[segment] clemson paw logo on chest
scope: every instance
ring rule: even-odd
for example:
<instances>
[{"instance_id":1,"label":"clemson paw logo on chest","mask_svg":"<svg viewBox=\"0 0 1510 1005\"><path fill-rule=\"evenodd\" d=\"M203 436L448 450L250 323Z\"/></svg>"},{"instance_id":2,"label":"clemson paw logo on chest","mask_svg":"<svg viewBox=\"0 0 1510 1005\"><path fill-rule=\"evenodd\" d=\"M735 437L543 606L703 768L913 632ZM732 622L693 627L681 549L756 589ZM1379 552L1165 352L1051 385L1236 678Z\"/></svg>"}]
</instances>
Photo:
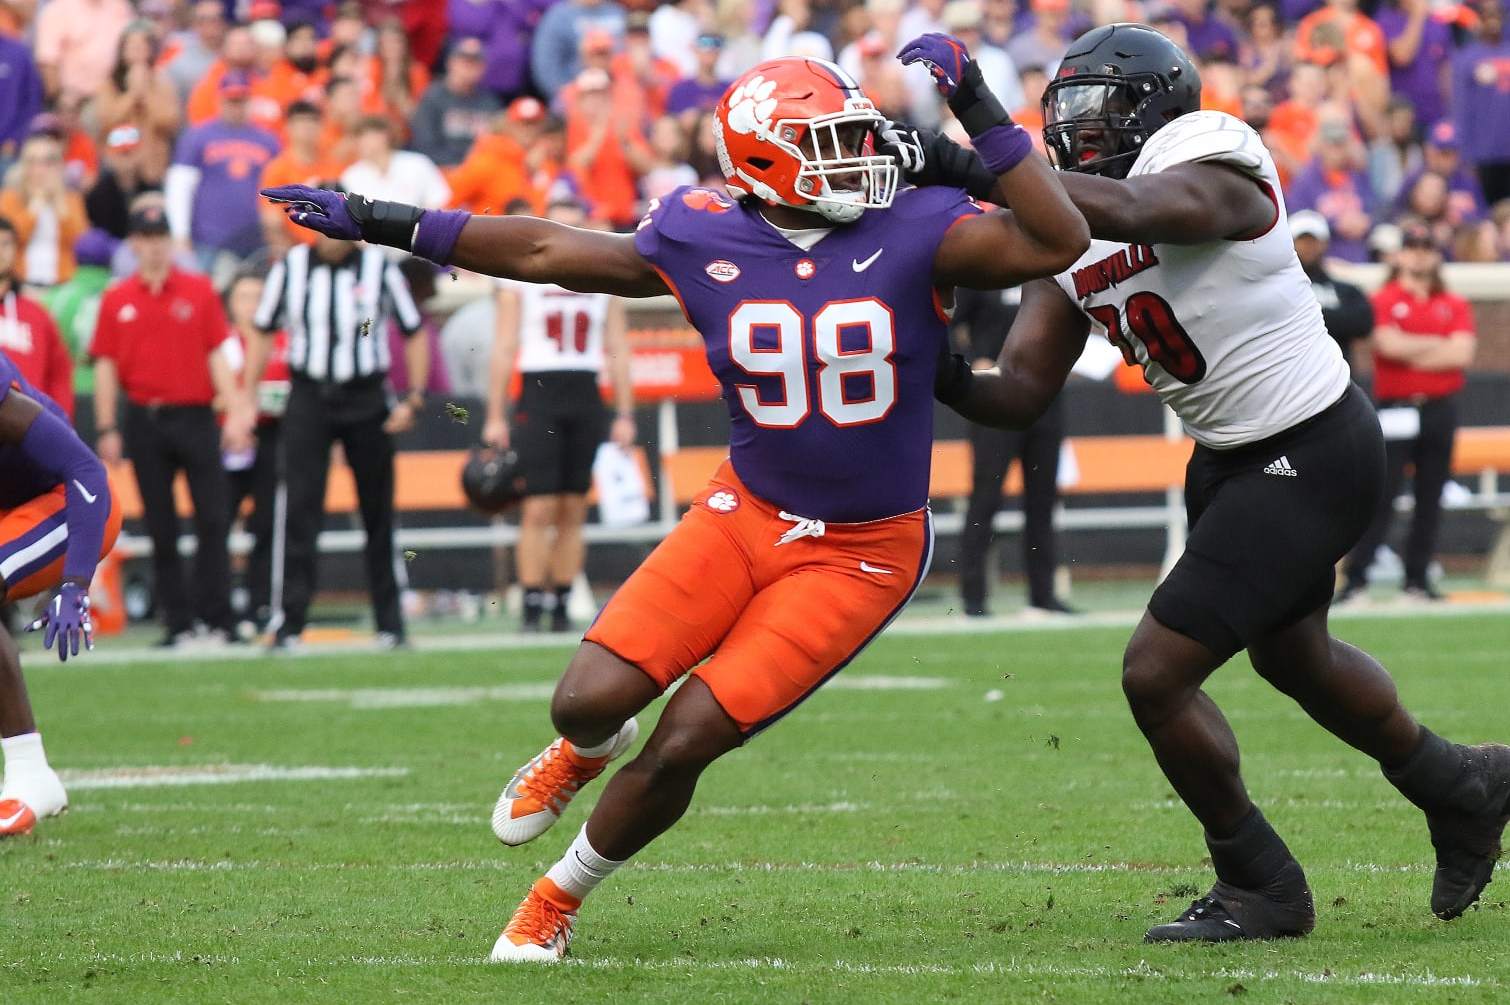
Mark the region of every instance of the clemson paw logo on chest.
<instances>
[{"instance_id":1,"label":"clemson paw logo on chest","mask_svg":"<svg viewBox=\"0 0 1510 1005\"><path fill-rule=\"evenodd\" d=\"M728 127L736 133L764 135L769 131L772 116L779 102L772 96L777 86L776 81L767 79L757 74L740 85L731 97L727 120Z\"/></svg>"}]
</instances>

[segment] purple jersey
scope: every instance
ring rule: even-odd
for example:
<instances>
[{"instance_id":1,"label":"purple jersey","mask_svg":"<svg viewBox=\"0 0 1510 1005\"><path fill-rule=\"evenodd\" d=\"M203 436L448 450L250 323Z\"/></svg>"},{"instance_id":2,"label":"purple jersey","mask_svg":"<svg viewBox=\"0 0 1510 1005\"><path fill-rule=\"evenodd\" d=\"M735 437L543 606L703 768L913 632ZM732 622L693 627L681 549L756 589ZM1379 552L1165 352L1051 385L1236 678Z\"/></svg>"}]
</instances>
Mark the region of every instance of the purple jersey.
<instances>
[{"instance_id":1,"label":"purple jersey","mask_svg":"<svg viewBox=\"0 0 1510 1005\"><path fill-rule=\"evenodd\" d=\"M56 487L58 481L56 477L40 471L25 455L18 444L0 444L0 509L10 509L30 501ZM14 388L37 402L67 425L72 425L66 413L49 397L28 383L11 359L0 351L0 404L5 400Z\"/></svg>"},{"instance_id":2,"label":"purple jersey","mask_svg":"<svg viewBox=\"0 0 1510 1005\"><path fill-rule=\"evenodd\" d=\"M756 208L708 190L683 187L654 203L635 235L637 250L662 273L704 341L711 369L721 382L731 418L731 461L740 479L757 495L794 515L836 522L863 522L919 510L927 502L933 429L933 382L948 328L932 281L934 257L946 231L960 218L981 212L960 190L940 187L902 190L888 210L868 210L856 223L835 228L809 250L803 250L768 223Z\"/></svg>"}]
</instances>

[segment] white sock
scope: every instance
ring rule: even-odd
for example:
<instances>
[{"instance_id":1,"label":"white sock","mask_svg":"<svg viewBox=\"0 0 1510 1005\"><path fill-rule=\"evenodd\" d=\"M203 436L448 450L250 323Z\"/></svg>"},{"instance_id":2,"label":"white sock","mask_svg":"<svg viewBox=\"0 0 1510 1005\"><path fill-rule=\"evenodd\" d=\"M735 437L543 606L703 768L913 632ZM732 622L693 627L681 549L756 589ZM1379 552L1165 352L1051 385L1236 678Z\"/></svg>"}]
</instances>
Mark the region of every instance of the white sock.
<instances>
[{"instance_id":1,"label":"white sock","mask_svg":"<svg viewBox=\"0 0 1510 1005\"><path fill-rule=\"evenodd\" d=\"M4 768L4 782L3 791L13 791L28 780L51 772L44 750L40 733L34 731L16 736L0 738L0 750L3 754Z\"/></svg>"},{"instance_id":2,"label":"white sock","mask_svg":"<svg viewBox=\"0 0 1510 1005\"><path fill-rule=\"evenodd\" d=\"M581 900L625 862L606 859L594 850L588 840L585 824L563 857L547 871L546 876L564 892Z\"/></svg>"},{"instance_id":3,"label":"white sock","mask_svg":"<svg viewBox=\"0 0 1510 1005\"><path fill-rule=\"evenodd\" d=\"M603 757L609 754L623 729L622 724L619 729L607 739L598 745L590 746L582 746L572 743L572 750L580 756L586 758Z\"/></svg>"}]
</instances>

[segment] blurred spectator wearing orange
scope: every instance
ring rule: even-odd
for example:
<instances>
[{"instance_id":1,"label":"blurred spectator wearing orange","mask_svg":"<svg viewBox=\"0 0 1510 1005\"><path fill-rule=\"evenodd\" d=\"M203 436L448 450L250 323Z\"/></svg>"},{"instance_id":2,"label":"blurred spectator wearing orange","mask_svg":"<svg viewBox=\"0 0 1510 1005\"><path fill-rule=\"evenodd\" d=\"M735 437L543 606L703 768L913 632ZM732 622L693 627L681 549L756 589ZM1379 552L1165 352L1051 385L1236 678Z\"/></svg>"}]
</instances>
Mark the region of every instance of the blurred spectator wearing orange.
<instances>
[{"instance_id":1,"label":"blurred spectator wearing orange","mask_svg":"<svg viewBox=\"0 0 1510 1005\"><path fill-rule=\"evenodd\" d=\"M133 22L121 36L116 64L95 98L94 113L101 134L106 135L119 126L134 127L139 131L140 167L146 176L163 179L170 160L173 140L180 124L180 103L175 89L166 72L157 68L157 42L147 22Z\"/></svg>"},{"instance_id":2,"label":"blurred spectator wearing orange","mask_svg":"<svg viewBox=\"0 0 1510 1005\"><path fill-rule=\"evenodd\" d=\"M567 123L567 166L594 217L607 221L617 228L628 228L637 218L636 176L653 166L653 158L637 125L616 114L608 72L595 67L585 69L575 82L576 96Z\"/></svg>"},{"instance_id":3,"label":"blurred spectator wearing orange","mask_svg":"<svg viewBox=\"0 0 1510 1005\"><path fill-rule=\"evenodd\" d=\"M13 173L13 184L0 191L0 214L14 227L19 250L13 273L28 285L46 287L69 280L75 268L73 246L88 226L83 200L77 192L69 190L66 184L62 148L55 137L40 132L23 143L18 166Z\"/></svg>"},{"instance_id":4,"label":"blurred spectator wearing orange","mask_svg":"<svg viewBox=\"0 0 1510 1005\"><path fill-rule=\"evenodd\" d=\"M667 97L672 86L681 76L677 63L655 55L652 49L648 16L638 10L627 17L621 52L614 56L609 67L617 89L621 82L629 82L638 90L640 103L638 114L643 122L665 115Z\"/></svg>"},{"instance_id":5,"label":"blurred spectator wearing orange","mask_svg":"<svg viewBox=\"0 0 1510 1005\"><path fill-rule=\"evenodd\" d=\"M500 109L498 98L481 87L484 70L484 50L480 39L466 38L458 41L448 55L444 77L431 84L422 97L410 121L411 148L424 154L441 167L452 167L460 164Z\"/></svg>"},{"instance_id":6,"label":"blurred spectator wearing orange","mask_svg":"<svg viewBox=\"0 0 1510 1005\"><path fill-rule=\"evenodd\" d=\"M73 363L69 352L51 316L42 304L24 295L14 269L20 248L16 229L4 218L0 216L0 348L16 365L27 380L54 400L72 417L74 413Z\"/></svg>"},{"instance_id":7,"label":"blurred spectator wearing orange","mask_svg":"<svg viewBox=\"0 0 1510 1005\"><path fill-rule=\"evenodd\" d=\"M333 75L326 86L324 116L320 144L326 155L343 164L348 164L356 158L356 131L365 116L362 110L361 84L351 77Z\"/></svg>"},{"instance_id":8,"label":"blurred spectator wearing orange","mask_svg":"<svg viewBox=\"0 0 1510 1005\"><path fill-rule=\"evenodd\" d=\"M544 215L549 185L559 173L559 164L550 160L542 136L546 115L545 107L534 97L521 97L511 103L506 113L496 117L494 129L479 136L465 160L447 176L452 189L452 206L478 213L501 213L511 202L521 199L529 203L531 215Z\"/></svg>"},{"instance_id":9,"label":"blurred spectator wearing orange","mask_svg":"<svg viewBox=\"0 0 1510 1005\"><path fill-rule=\"evenodd\" d=\"M368 114L388 116L406 132L411 115L430 81L429 70L412 56L408 38L399 22L389 20L377 32L377 54L369 63L369 86L364 94L364 109Z\"/></svg>"},{"instance_id":10,"label":"blurred spectator wearing orange","mask_svg":"<svg viewBox=\"0 0 1510 1005\"><path fill-rule=\"evenodd\" d=\"M1288 98L1274 107L1269 117L1265 140L1280 172L1281 179L1287 184L1309 159L1318 123L1318 109L1325 98L1327 83L1325 71L1317 65L1302 62L1294 67L1288 82Z\"/></svg>"},{"instance_id":11,"label":"blurred spectator wearing orange","mask_svg":"<svg viewBox=\"0 0 1510 1005\"><path fill-rule=\"evenodd\" d=\"M280 54L271 60L258 91L277 103L282 115L297 101L318 102L322 97L327 75L318 58L318 37L314 26L307 23L298 23L289 27Z\"/></svg>"},{"instance_id":12,"label":"blurred spectator wearing orange","mask_svg":"<svg viewBox=\"0 0 1510 1005\"><path fill-rule=\"evenodd\" d=\"M40 10L36 22L35 47L36 60L49 97L65 94L86 98L94 95L103 84L117 58L117 44L120 36L135 15L127 0L49 0Z\"/></svg>"},{"instance_id":13,"label":"blurred spectator wearing orange","mask_svg":"<svg viewBox=\"0 0 1510 1005\"><path fill-rule=\"evenodd\" d=\"M281 130L282 107L265 73L258 64L258 48L250 30L244 27L233 27L226 34L221 59L213 64L191 94L187 108L187 120L192 125L202 125L215 119L221 114L222 94L221 83L229 75L234 74L245 86L248 104L245 113L248 120L276 136Z\"/></svg>"},{"instance_id":14,"label":"blurred spectator wearing orange","mask_svg":"<svg viewBox=\"0 0 1510 1005\"><path fill-rule=\"evenodd\" d=\"M1327 0L1326 5L1302 18L1296 29L1295 56L1298 61L1314 63L1324 67L1356 55L1365 58L1381 76L1388 73L1387 48L1384 33L1374 21L1359 11L1357 0Z\"/></svg>"},{"instance_id":15,"label":"blurred spectator wearing orange","mask_svg":"<svg viewBox=\"0 0 1510 1005\"><path fill-rule=\"evenodd\" d=\"M347 165L330 157L321 144L322 125L320 109L308 102L298 101L289 107L285 124L286 146L279 155L267 163L262 172L259 188L296 184L315 186L337 179ZM259 200L264 236L275 257L279 257L295 243L313 244L317 235L313 231L293 224L278 206Z\"/></svg>"}]
</instances>

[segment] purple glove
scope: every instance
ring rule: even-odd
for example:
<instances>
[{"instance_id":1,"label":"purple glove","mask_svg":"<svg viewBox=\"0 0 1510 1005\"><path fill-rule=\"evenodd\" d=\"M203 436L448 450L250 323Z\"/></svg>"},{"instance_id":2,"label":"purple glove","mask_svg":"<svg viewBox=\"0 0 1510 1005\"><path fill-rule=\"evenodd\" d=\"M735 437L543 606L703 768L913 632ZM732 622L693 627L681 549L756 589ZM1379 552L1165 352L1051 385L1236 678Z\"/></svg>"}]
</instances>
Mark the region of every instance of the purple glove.
<instances>
[{"instance_id":1,"label":"purple glove","mask_svg":"<svg viewBox=\"0 0 1510 1005\"><path fill-rule=\"evenodd\" d=\"M946 99L953 99L965 77L966 70L970 55L965 45L954 37L932 31L912 40L899 51L897 57L904 66L919 62L923 63L934 77L939 91Z\"/></svg>"},{"instance_id":2,"label":"purple glove","mask_svg":"<svg viewBox=\"0 0 1510 1005\"><path fill-rule=\"evenodd\" d=\"M93 650L93 628L89 613L90 605L87 589L73 582L65 582L45 608L40 617L27 627L28 632L45 629L43 641L45 648L52 648L56 640L59 660L66 662L70 655L78 656L82 644L85 650Z\"/></svg>"},{"instance_id":3,"label":"purple glove","mask_svg":"<svg viewBox=\"0 0 1510 1005\"><path fill-rule=\"evenodd\" d=\"M287 185L260 190L260 194L271 202L284 204L284 212L294 223L338 240L357 241L363 237L361 228L349 211L345 194L303 185Z\"/></svg>"}]
</instances>

